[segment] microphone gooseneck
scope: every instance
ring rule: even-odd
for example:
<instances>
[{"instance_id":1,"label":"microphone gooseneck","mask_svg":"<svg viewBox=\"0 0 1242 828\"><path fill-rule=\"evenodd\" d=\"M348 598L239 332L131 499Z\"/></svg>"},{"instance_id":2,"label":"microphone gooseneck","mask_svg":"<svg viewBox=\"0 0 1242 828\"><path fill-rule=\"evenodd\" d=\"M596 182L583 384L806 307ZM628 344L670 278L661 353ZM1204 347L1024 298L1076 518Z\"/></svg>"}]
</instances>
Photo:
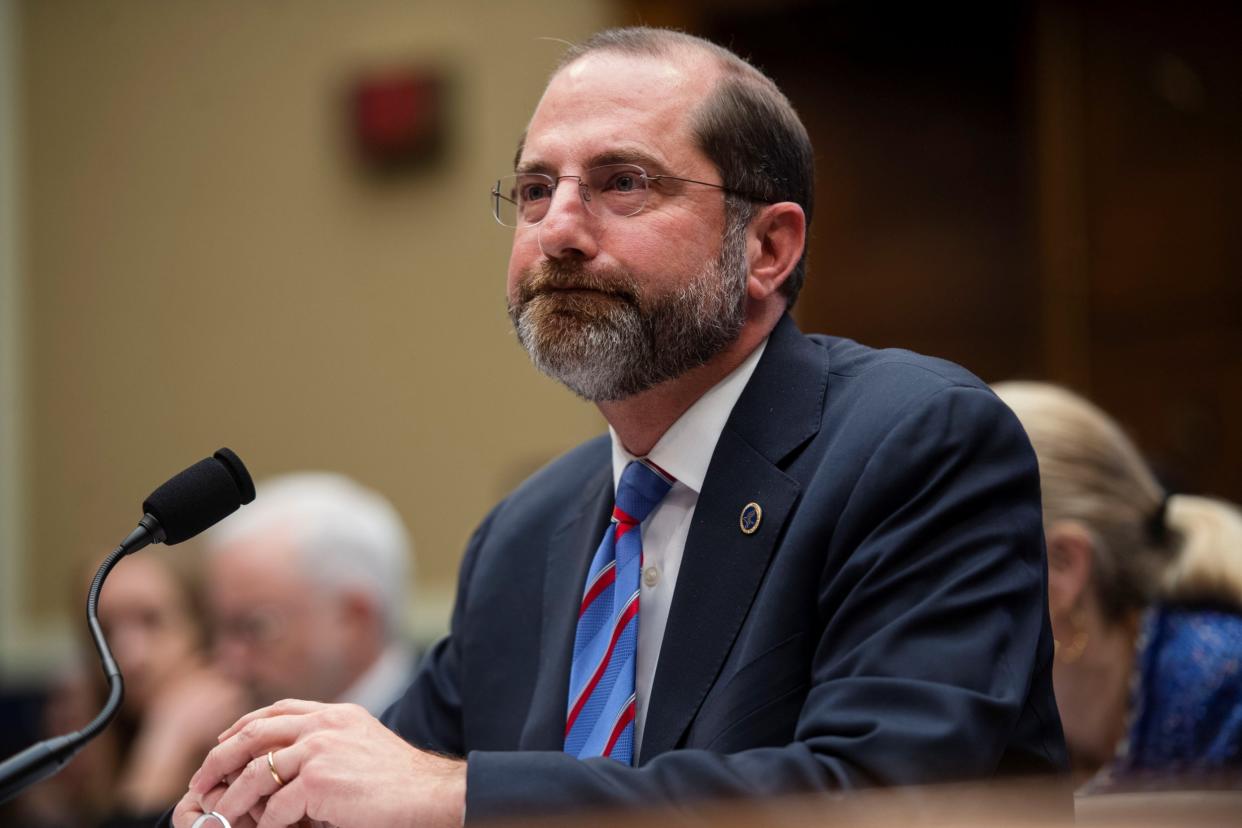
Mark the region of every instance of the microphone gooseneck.
<instances>
[{"instance_id":1,"label":"microphone gooseneck","mask_svg":"<svg viewBox=\"0 0 1242 828\"><path fill-rule=\"evenodd\" d=\"M143 503L144 514L138 525L102 563L91 584L86 607L87 623L109 685L109 695L99 714L81 730L39 742L0 763L0 803L5 802L26 788L58 772L88 742L100 733L117 716L123 697L123 677L108 645L97 615L98 601L104 580L121 559L153 543L175 544L194 536L254 499L255 489L250 476L237 454L223 447L211 457L194 464L159 487Z\"/></svg>"}]
</instances>

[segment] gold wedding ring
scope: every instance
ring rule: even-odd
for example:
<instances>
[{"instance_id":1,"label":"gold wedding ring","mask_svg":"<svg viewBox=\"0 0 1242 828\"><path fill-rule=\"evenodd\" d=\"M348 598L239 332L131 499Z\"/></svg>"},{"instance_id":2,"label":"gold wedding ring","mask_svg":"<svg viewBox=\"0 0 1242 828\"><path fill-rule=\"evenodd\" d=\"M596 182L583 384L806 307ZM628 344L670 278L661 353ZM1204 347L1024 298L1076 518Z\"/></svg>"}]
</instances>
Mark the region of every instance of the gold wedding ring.
<instances>
[{"instance_id":1,"label":"gold wedding ring","mask_svg":"<svg viewBox=\"0 0 1242 828\"><path fill-rule=\"evenodd\" d=\"M274 751L269 751L267 754L267 764L271 774L278 787L283 787L285 783L280 776L276 769L274 759Z\"/></svg>"}]
</instances>

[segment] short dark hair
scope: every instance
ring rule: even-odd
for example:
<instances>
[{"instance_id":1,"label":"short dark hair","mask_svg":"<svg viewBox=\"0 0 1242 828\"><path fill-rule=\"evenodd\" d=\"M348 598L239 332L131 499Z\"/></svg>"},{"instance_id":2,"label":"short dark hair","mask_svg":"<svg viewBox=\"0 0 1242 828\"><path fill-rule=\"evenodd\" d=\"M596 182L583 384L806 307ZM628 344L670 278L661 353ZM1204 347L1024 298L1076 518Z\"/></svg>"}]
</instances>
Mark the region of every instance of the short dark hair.
<instances>
[{"instance_id":1,"label":"short dark hair","mask_svg":"<svg viewBox=\"0 0 1242 828\"><path fill-rule=\"evenodd\" d=\"M700 149L716 165L726 186L749 195L762 202L795 202L803 208L809 226L813 208L814 184L814 159L810 139L794 108L772 80L743 58L712 42L680 31L645 27L630 27L605 30L566 51L556 71L595 51L613 51L625 54L668 57L691 50L704 51L716 59L724 75L709 95L692 114L692 130ZM794 304L805 279L807 253L806 248L781 289L790 307ZM744 197L730 196L725 200L728 220L749 222L758 208Z\"/></svg>"}]
</instances>

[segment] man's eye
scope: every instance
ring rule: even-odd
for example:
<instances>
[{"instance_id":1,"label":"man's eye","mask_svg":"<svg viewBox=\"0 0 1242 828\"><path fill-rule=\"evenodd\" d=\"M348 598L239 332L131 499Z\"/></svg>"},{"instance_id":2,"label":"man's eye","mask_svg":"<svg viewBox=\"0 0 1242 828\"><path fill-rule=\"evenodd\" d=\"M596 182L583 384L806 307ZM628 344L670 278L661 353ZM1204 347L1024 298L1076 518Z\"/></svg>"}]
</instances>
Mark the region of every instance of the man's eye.
<instances>
[{"instance_id":1,"label":"man's eye","mask_svg":"<svg viewBox=\"0 0 1242 828\"><path fill-rule=\"evenodd\" d=\"M524 202L530 202L545 199L550 197L551 188L545 183L541 182L524 184L519 190L520 199Z\"/></svg>"},{"instance_id":2,"label":"man's eye","mask_svg":"<svg viewBox=\"0 0 1242 828\"><path fill-rule=\"evenodd\" d=\"M611 189L620 192L632 192L641 189L641 182L638 176L632 173L623 173L612 176L605 189Z\"/></svg>"}]
</instances>

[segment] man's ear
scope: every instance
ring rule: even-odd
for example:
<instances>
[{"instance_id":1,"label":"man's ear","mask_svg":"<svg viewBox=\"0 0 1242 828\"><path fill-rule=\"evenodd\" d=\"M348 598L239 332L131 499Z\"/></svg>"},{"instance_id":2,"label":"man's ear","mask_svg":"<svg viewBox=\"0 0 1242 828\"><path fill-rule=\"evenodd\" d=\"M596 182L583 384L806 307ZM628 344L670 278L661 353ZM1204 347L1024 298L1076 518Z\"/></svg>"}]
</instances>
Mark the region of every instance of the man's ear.
<instances>
[{"instance_id":1,"label":"man's ear","mask_svg":"<svg viewBox=\"0 0 1242 828\"><path fill-rule=\"evenodd\" d=\"M382 624L380 609L375 598L362 590L347 589L340 594L341 622L347 625L350 629L358 631L365 635L373 635L375 629Z\"/></svg>"},{"instance_id":2,"label":"man's ear","mask_svg":"<svg viewBox=\"0 0 1242 828\"><path fill-rule=\"evenodd\" d=\"M806 242L806 218L802 207L792 202L781 202L762 207L749 226L747 248L749 271L747 282L748 297L754 301L762 301L777 293L801 258Z\"/></svg>"},{"instance_id":3,"label":"man's ear","mask_svg":"<svg viewBox=\"0 0 1242 828\"><path fill-rule=\"evenodd\" d=\"M1049 605L1050 615L1057 619L1066 618L1076 609L1082 607L1092 580L1094 541L1092 535L1086 527L1076 521L1058 521L1049 528L1046 535L1049 576Z\"/></svg>"}]
</instances>

